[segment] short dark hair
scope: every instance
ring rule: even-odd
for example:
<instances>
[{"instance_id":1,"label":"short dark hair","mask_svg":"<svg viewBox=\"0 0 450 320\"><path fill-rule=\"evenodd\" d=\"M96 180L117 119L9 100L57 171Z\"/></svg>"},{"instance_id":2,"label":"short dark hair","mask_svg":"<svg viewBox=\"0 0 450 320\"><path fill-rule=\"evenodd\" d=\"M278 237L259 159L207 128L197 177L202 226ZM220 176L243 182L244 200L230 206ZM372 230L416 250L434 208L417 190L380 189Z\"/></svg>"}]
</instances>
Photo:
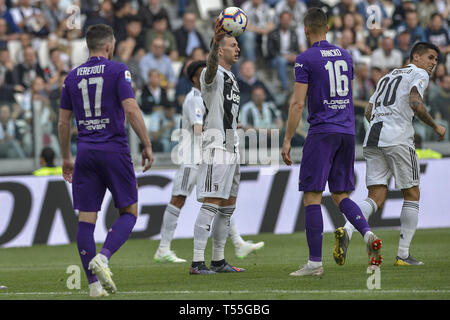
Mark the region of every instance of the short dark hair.
<instances>
[{"instance_id":1,"label":"short dark hair","mask_svg":"<svg viewBox=\"0 0 450 320\"><path fill-rule=\"evenodd\" d=\"M440 52L440 51L438 47L435 45L431 43L425 42L417 42L413 47L411 50L410 57L410 61L414 60L413 59L413 54L417 53L417 54L421 55L425 53L430 49L431 49L437 52L438 56Z\"/></svg>"},{"instance_id":2,"label":"short dark hair","mask_svg":"<svg viewBox=\"0 0 450 320\"><path fill-rule=\"evenodd\" d=\"M438 12L434 12L430 17L430 21L432 20L436 17L438 17L442 20L443 20L443 16Z\"/></svg>"},{"instance_id":3,"label":"short dark hair","mask_svg":"<svg viewBox=\"0 0 450 320\"><path fill-rule=\"evenodd\" d=\"M86 34L86 40L87 46L90 51L95 51L103 48L107 43L112 41L114 37L114 33L112 28L108 25L104 24L96 24L88 27Z\"/></svg>"},{"instance_id":4,"label":"short dark hair","mask_svg":"<svg viewBox=\"0 0 450 320\"><path fill-rule=\"evenodd\" d=\"M54 165L55 152L54 151L51 147L46 147L42 149L41 154L40 156L43 158L47 165Z\"/></svg>"},{"instance_id":5,"label":"short dark hair","mask_svg":"<svg viewBox=\"0 0 450 320\"><path fill-rule=\"evenodd\" d=\"M127 24L133 22L137 22L142 23L142 22L138 15L130 15L125 18L127 23Z\"/></svg>"},{"instance_id":6,"label":"short dark hair","mask_svg":"<svg viewBox=\"0 0 450 320\"><path fill-rule=\"evenodd\" d=\"M417 15L418 15L418 12L416 10L412 9L409 9L405 11L405 18L407 14L409 14L413 13Z\"/></svg>"},{"instance_id":7,"label":"short dark hair","mask_svg":"<svg viewBox=\"0 0 450 320\"><path fill-rule=\"evenodd\" d=\"M156 14L153 18L153 22L157 21L164 20L168 21L168 19L166 15L164 13L160 12Z\"/></svg>"},{"instance_id":8,"label":"short dark hair","mask_svg":"<svg viewBox=\"0 0 450 320\"><path fill-rule=\"evenodd\" d=\"M198 69L202 67L206 67L206 61L205 61L197 60L199 61L194 61L191 63L189 65L186 71L186 73L188 77L189 80L193 82L193 78L195 75Z\"/></svg>"},{"instance_id":9,"label":"short dark hair","mask_svg":"<svg viewBox=\"0 0 450 320\"><path fill-rule=\"evenodd\" d=\"M304 25L313 33L317 33L325 31L328 24L328 21L326 13L320 8L318 7L313 7L309 9L308 10L304 18Z\"/></svg>"}]
</instances>

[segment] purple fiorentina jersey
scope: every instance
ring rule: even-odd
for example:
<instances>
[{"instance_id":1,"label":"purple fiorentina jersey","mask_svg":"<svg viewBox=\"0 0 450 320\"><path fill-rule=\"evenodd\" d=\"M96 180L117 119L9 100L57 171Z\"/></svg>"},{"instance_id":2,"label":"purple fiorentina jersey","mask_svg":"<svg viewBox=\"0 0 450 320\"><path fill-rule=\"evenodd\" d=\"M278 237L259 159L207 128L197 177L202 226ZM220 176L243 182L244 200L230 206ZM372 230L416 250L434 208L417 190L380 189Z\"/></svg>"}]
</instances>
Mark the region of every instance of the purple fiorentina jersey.
<instances>
[{"instance_id":1,"label":"purple fiorentina jersey","mask_svg":"<svg viewBox=\"0 0 450 320\"><path fill-rule=\"evenodd\" d=\"M310 124L309 133L341 133L355 135L354 109L353 105L352 94L351 80L353 80L353 63L350 54L345 50L329 43L325 40L313 43L312 47L297 56L295 66L295 74L296 82L308 84L307 101L309 114L308 121Z\"/></svg>"},{"instance_id":2,"label":"purple fiorentina jersey","mask_svg":"<svg viewBox=\"0 0 450 320\"><path fill-rule=\"evenodd\" d=\"M64 82L60 104L60 108L73 110L78 128L77 145L82 148L123 152L129 152L127 133L125 127L125 113L121 102L125 99L135 97L131 85L131 74L126 65L100 57L91 57L87 62L72 70L67 76Z\"/></svg>"}]
</instances>

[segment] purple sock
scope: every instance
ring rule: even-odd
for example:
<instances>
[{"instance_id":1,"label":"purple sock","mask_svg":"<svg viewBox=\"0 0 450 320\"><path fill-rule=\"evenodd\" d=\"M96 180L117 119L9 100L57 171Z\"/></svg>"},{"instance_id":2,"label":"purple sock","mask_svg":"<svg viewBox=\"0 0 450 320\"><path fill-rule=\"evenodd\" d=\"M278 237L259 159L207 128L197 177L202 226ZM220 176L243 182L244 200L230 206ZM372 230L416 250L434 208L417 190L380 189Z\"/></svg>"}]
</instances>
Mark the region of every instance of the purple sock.
<instances>
[{"instance_id":1,"label":"purple sock","mask_svg":"<svg viewBox=\"0 0 450 320\"><path fill-rule=\"evenodd\" d=\"M323 219L320 205L309 205L305 207L305 224L307 241L309 248L309 260L312 261L318 262L322 261L322 247Z\"/></svg>"},{"instance_id":2,"label":"purple sock","mask_svg":"<svg viewBox=\"0 0 450 320\"><path fill-rule=\"evenodd\" d=\"M94 238L94 234L95 224L84 222L79 222L78 225L77 238L77 242L78 250L89 284L98 281L97 276L92 273L88 268L90 260L95 257L96 253L96 247Z\"/></svg>"},{"instance_id":3,"label":"purple sock","mask_svg":"<svg viewBox=\"0 0 450 320\"><path fill-rule=\"evenodd\" d=\"M360 232L362 236L368 231L372 231L368 224L361 210L357 204L349 198L344 198L340 203L339 207L349 222Z\"/></svg>"},{"instance_id":4,"label":"purple sock","mask_svg":"<svg viewBox=\"0 0 450 320\"><path fill-rule=\"evenodd\" d=\"M127 213L122 213L110 229L107 236L102 249L101 249L100 253L104 255L109 259L128 239L134 226L136 222L136 218L133 214Z\"/></svg>"}]
</instances>

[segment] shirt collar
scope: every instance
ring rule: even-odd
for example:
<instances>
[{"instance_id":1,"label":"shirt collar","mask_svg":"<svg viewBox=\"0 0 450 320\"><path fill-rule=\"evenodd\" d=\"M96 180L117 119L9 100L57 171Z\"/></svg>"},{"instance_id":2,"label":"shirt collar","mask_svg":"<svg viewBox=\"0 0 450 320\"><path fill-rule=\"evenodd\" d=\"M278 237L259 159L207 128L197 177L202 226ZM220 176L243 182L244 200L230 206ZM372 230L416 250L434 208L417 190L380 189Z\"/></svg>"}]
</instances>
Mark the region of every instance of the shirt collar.
<instances>
[{"instance_id":1,"label":"shirt collar","mask_svg":"<svg viewBox=\"0 0 450 320\"><path fill-rule=\"evenodd\" d=\"M317 47L326 45L330 45L329 44L327 40L321 40L319 41L314 43L311 47Z\"/></svg>"}]
</instances>

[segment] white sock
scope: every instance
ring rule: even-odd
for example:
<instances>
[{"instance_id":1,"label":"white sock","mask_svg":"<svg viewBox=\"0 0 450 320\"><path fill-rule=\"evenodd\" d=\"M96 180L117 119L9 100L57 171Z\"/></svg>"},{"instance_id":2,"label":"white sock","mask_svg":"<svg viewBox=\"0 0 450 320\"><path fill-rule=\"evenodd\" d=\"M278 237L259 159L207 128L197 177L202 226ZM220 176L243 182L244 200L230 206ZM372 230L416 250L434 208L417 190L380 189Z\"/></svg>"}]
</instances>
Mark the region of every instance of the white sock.
<instances>
[{"instance_id":1,"label":"white sock","mask_svg":"<svg viewBox=\"0 0 450 320\"><path fill-rule=\"evenodd\" d=\"M165 251L170 250L170 247L177 224L180 212L180 208L178 208L172 204L168 204L164 212L163 221L161 229L161 239L159 247L160 251Z\"/></svg>"},{"instance_id":2,"label":"white sock","mask_svg":"<svg viewBox=\"0 0 450 320\"><path fill-rule=\"evenodd\" d=\"M400 258L405 259L409 256L409 248L418 224L419 205L419 201L407 201L405 200L403 204L401 213L400 218L401 224L400 233L400 237L398 250L398 254L397 254Z\"/></svg>"},{"instance_id":3,"label":"white sock","mask_svg":"<svg viewBox=\"0 0 450 320\"><path fill-rule=\"evenodd\" d=\"M204 257L204 253L207 243L210 232L212 222L214 217L218 212L218 206L214 204L210 203L203 203L202 207L201 207L196 220L194 228L194 249L193 260L194 262L205 261Z\"/></svg>"},{"instance_id":4,"label":"white sock","mask_svg":"<svg viewBox=\"0 0 450 320\"><path fill-rule=\"evenodd\" d=\"M245 242L238 232L234 217L231 217L230 224L229 235L232 241L234 246L237 247L245 243Z\"/></svg>"},{"instance_id":5,"label":"white sock","mask_svg":"<svg viewBox=\"0 0 450 320\"><path fill-rule=\"evenodd\" d=\"M219 207L219 212L215 217L213 222L211 234L212 240L212 250L213 248L212 257L212 261L219 261L224 259L224 252L226 241L228 237L230 226L230 220L235 208L235 205L231 205L233 206Z\"/></svg>"},{"instance_id":6,"label":"white sock","mask_svg":"<svg viewBox=\"0 0 450 320\"><path fill-rule=\"evenodd\" d=\"M307 263L310 268L317 268L321 266L322 266L322 262L321 261L317 262L318 261L312 261L308 260L308 263Z\"/></svg>"},{"instance_id":7,"label":"white sock","mask_svg":"<svg viewBox=\"0 0 450 320\"><path fill-rule=\"evenodd\" d=\"M364 236L364 242L367 244L369 240L369 237L374 234L373 233L372 231L367 231Z\"/></svg>"},{"instance_id":8,"label":"white sock","mask_svg":"<svg viewBox=\"0 0 450 320\"><path fill-rule=\"evenodd\" d=\"M370 216L378 210L377 203L376 205L375 201L370 198L368 198L363 201L359 203L358 204L358 205L362 212L366 220L368 221ZM346 230L349 237L349 239L351 239L353 232L357 230L356 229L348 220L344 226Z\"/></svg>"}]
</instances>

